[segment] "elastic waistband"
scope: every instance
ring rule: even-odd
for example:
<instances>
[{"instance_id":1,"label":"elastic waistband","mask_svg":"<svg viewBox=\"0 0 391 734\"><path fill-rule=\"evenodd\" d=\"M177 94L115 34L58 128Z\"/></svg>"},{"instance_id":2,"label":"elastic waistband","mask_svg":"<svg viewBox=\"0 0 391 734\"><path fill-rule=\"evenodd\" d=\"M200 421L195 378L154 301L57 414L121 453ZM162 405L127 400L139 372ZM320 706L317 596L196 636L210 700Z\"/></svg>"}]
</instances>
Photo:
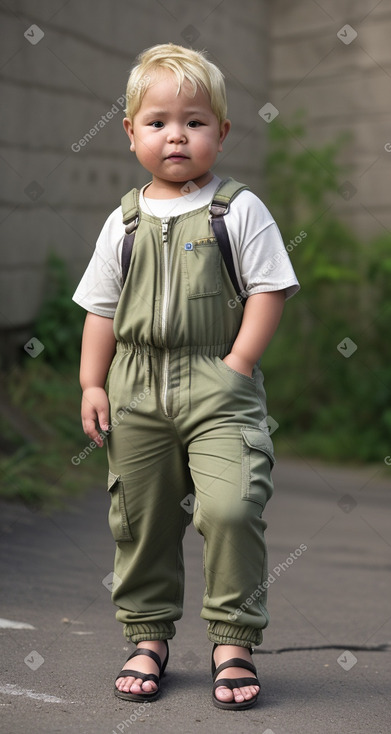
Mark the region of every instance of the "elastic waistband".
<instances>
[{"instance_id":1,"label":"elastic waistband","mask_svg":"<svg viewBox=\"0 0 391 734\"><path fill-rule=\"evenodd\" d=\"M233 342L217 345L187 345L175 348L169 348L170 355L174 357L185 357L191 355L203 355L211 357L217 356L223 358L232 350ZM160 348L150 345L142 345L130 344L123 342L117 342L117 352L122 353L131 353L139 355L149 356L153 358L161 358L166 351L166 348Z\"/></svg>"}]
</instances>

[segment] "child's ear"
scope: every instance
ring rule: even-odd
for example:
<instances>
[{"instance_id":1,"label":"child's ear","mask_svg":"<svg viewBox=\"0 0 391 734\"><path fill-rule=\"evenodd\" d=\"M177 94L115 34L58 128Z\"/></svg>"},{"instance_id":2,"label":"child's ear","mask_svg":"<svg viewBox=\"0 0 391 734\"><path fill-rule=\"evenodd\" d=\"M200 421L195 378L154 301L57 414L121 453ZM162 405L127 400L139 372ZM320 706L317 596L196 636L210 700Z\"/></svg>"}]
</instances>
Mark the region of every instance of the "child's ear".
<instances>
[{"instance_id":1,"label":"child's ear","mask_svg":"<svg viewBox=\"0 0 391 734\"><path fill-rule=\"evenodd\" d=\"M130 119L128 118L124 118L123 122L123 126L125 131L131 142L130 148L131 152L135 150L134 141L134 133L132 123Z\"/></svg>"},{"instance_id":2,"label":"child's ear","mask_svg":"<svg viewBox=\"0 0 391 734\"><path fill-rule=\"evenodd\" d=\"M220 153L222 150L222 144L229 132L231 127L231 121L227 119L222 122L220 129L219 147L218 149Z\"/></svg>"}]
</instances>

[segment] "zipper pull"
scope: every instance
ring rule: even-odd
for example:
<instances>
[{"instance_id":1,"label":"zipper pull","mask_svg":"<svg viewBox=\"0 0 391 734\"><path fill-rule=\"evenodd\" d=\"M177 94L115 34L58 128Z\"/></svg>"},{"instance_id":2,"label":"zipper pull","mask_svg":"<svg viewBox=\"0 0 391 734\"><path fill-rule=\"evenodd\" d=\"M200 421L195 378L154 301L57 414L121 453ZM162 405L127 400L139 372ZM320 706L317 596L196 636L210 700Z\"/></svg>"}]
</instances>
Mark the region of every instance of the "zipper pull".
<instances>
[{"instance_id":1,"label":"zipper pull","mask_svg":"<svg viewBox=\"0 0 391 734\"><path fill-rule=\"evenodd\" d=\"M162 220L162 229L163 241L165 242L167 241L167 237L169 222L169 218L165 218L163 219Z\"/></svg>"}]
</instances>

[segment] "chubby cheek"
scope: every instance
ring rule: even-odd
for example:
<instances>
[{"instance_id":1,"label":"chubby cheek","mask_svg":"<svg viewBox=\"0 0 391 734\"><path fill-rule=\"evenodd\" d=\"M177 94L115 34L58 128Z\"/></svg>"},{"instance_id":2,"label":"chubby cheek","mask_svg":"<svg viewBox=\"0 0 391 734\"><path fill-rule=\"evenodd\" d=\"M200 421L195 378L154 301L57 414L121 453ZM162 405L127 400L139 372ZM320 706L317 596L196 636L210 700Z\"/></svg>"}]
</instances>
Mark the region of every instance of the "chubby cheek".
<instances>
[{"instance_id":1,"label":"chubby cheek","mask_svg":"<svg viewBox=\"0 0 391 734\"><path fill-rule=\"evenodd\" d=\"M218 147L215 139L210 139L202 142L194 151L200 160L205 160L215 156L218 150Z\"/></svg>"},{"instance_id":2,"label":"chubby cheek","mask_svg":"<svg viewBox=\"0 0 391 734\"><path fill-rule=\"evenodd\" d=\"M159 156L160 147L156 145L156 141L152 140L150 141L145 139L142 141L136 141L136 151L137 155L145 161L150 161L155 163Z\"/></svg>"}]
</instances>

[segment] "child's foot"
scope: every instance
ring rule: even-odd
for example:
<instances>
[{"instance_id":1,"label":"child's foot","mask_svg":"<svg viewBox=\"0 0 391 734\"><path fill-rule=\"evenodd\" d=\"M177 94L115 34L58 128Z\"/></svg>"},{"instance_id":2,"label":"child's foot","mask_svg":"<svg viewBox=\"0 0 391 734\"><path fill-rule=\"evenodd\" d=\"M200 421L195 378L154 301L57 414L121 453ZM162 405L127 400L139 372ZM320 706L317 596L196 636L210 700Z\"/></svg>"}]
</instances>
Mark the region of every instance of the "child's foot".
<instances>
[{"instance_id":1,"label":"child's foot","mask_svg":"<svg viewBox=\"0 0 391 734\"><path fill-rule=\"evenodd\" d=\"M259 692L260 688L258 684L238 688L230 689L225 686L218 686L215 691L216 698L223 703L228 703L232 701L241 703L255 697ZM250 649L239 646L222 644L217 646L214 652L214 659L216 667L232 658L241 658L252 664ZM222 678L249 678L253 677L257 680L255 675L245 668L235 667L230 667L225 669L217 676L216 681Z\"/></svg>"},{"instance_id":2,"label":"child's foot","mask_svg":"<svg viewBox=\"0 0 391 734\"><path fill-rule=\"evenodd\" d=\"M116 679L115 686L122 692L138 694L147 693L151 693L157 690L158 686L154 681L142 681L142 679L131 676L127 676ZM130 669L140 671L140 673L153 673L159 677L159 668L155 661L147 655L140 655L126 662L122 669L125 670ZM146 648L154 652L159 656L162 663L164 662L167 652L166 641L158 640L156 641L144 641L137 644L137 648Z\"/></svg>"}]
</instances>

